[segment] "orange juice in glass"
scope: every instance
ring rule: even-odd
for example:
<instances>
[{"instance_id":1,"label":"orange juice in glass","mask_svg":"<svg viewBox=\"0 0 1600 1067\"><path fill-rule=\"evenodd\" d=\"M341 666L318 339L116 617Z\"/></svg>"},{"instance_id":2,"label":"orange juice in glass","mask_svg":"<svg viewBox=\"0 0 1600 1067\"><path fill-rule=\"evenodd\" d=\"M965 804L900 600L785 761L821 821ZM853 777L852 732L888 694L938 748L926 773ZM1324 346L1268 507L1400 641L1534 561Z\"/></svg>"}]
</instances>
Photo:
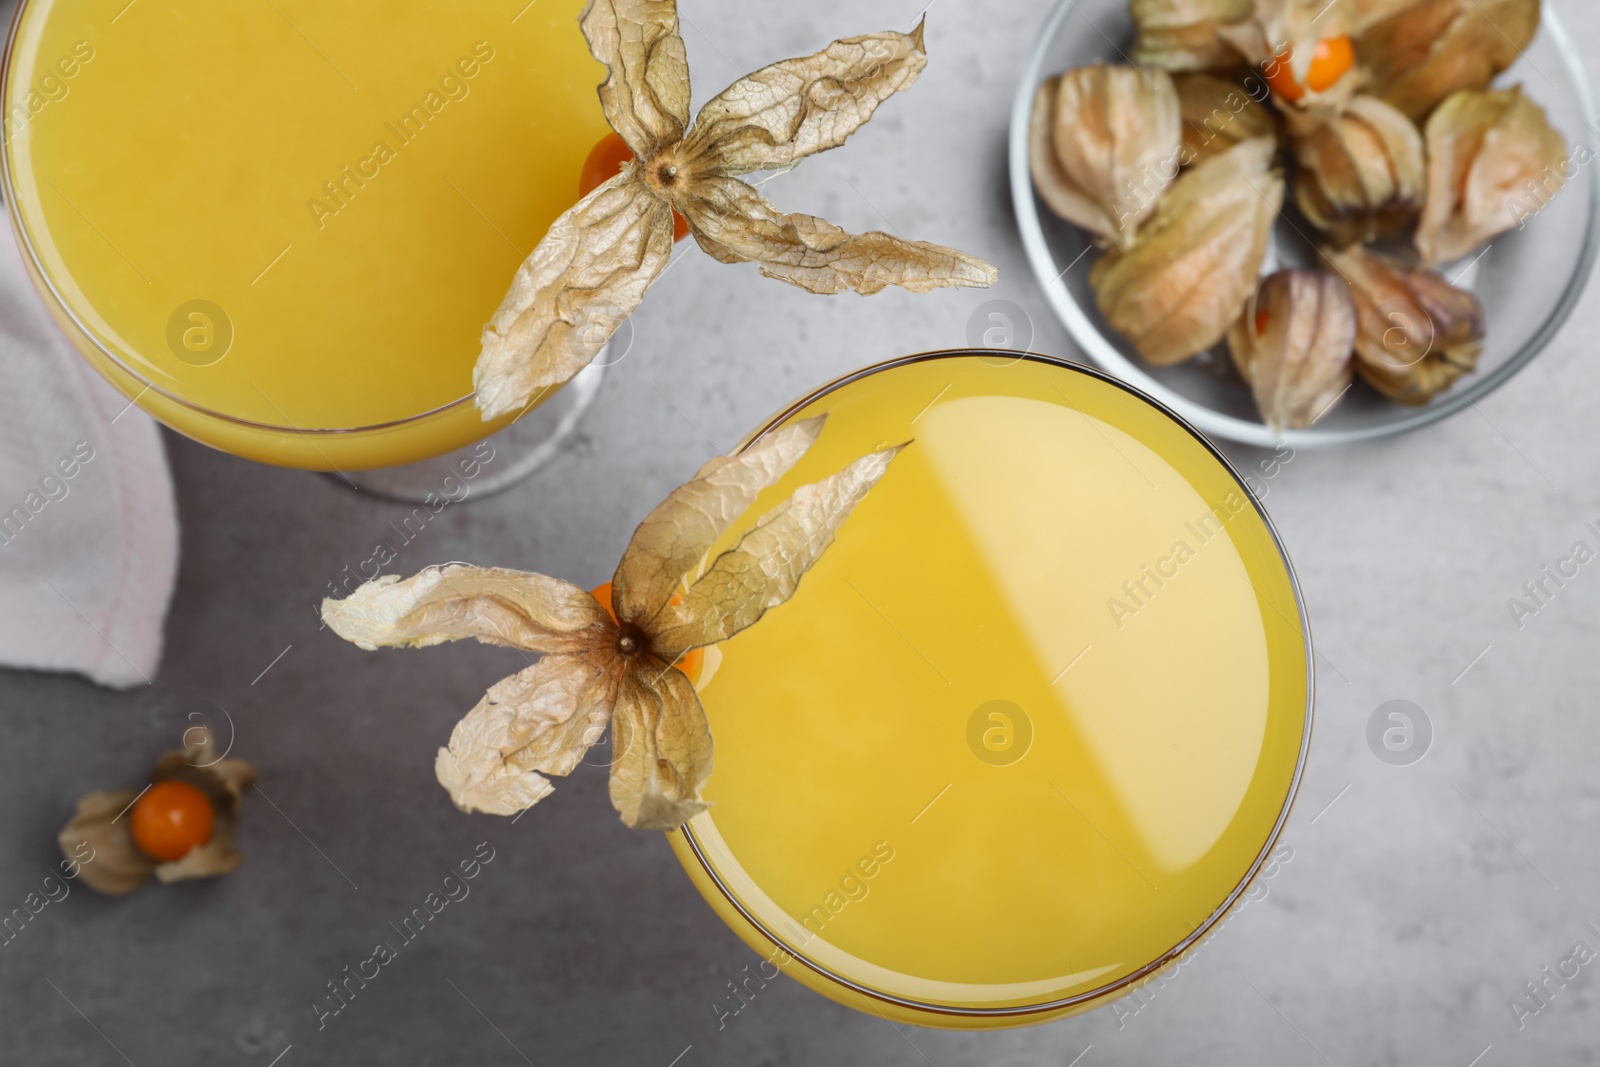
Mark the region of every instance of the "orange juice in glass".
<instances>
[{"instance_id":1,"label":"orange juice in glass","mask_svg":"<svg viewBox=\"0 0 1600 1067\"><path fill-rule=\"evenodd\" d=\"M412 463L466 446L509 422L484 425L472 404L472 373L481 334L518 266L557 216L576 201L580 171L591 148L608 130L594 90L603 76L578 28L582 0L547 0L522 8L494 0L340 0L239 4L192 0L21 0L13 23L3 82L5 191L28 266L56 318L99 371L145 410L185 435L253 460L312 469L356 470Z\"/></svg>"},{"instance_id":2,"label":"orange juice in glass","mask_svg":"<svg viewBox=\"0 0 1600 1067\"><path fill-rule=\"evenodd\" d=\"M1213 929L1269 859L1290 808L1309 740L1311 680L1308 636L1294 579L1269 522L1240 478L1205 441L1163 409L1096 371L1051 360L965 352L912 357L853 375L802 401L766 427L828 411L828 432L754 512L864 452L914 439L788 603L708 655L698 683L717 745L709 808L671 838L683 866L719 915L762 957L761 981L783 972L839 1002L902 1022L960 1028L1016 1027L1101 1005L1169 966Z\"/></svg>"}]
</instances>

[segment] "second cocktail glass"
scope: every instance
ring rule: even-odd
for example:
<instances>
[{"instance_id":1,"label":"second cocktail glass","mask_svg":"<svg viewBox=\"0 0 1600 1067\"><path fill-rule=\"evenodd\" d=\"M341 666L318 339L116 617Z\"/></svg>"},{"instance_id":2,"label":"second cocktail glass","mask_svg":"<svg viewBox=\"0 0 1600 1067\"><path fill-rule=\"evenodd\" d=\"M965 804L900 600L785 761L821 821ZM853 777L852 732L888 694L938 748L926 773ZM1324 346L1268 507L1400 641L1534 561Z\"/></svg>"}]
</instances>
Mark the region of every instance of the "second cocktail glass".
<instances>
[{"instance_id":1,"label":"second cocktail glass","mask_svg":"<svg viewBox=\"0 0 1600 1067\"><path fill-rule=\"evenodd\" d=\"M577 25L582 0L552 0L518 11L484 0L445 5L357 0L332 6L289 1L241 7L196 0L22 0L12 28L4 77L5 187L25 259L51 311L89 361L131 400L180 433L240 456L285 466L338 471L379 491L407 497L433 488L455 462L413 473L355 473L429 459L475 443L511 422L483 423L472 403L472 373L481 333L517 267L556 217L575 202L585 156L608 129L593 90L603 76ZM570 425L598 387L599 370L548 396L500 449L478 487L501 482L551 434Z\"/></svg>"},{"instance_id":2,"label":"second cocktail glass","mask_svg":"<svg viewBox=\"0 0 1600 1067\"><path fill-rule=\"evenodd\" d=\"M1292 571L1254 492L1204 439L1146 397L1088 368L1039 357L956 351L896 360L834 382L777 416L761 431L828 411L828 435L752 508L752 515L851 456L912 439L787 605L708 652L697 686L717 745L706 810L670 838L691 878L720 916L763 958L719 1002L729 1014L780 971L847 1005L917 1025L983 1029L1037 1022L1104 1004L1169 966L1211 932L1269 864L1299 779L1310 734L1311 646Z\"/></svg>"}]
</instances>

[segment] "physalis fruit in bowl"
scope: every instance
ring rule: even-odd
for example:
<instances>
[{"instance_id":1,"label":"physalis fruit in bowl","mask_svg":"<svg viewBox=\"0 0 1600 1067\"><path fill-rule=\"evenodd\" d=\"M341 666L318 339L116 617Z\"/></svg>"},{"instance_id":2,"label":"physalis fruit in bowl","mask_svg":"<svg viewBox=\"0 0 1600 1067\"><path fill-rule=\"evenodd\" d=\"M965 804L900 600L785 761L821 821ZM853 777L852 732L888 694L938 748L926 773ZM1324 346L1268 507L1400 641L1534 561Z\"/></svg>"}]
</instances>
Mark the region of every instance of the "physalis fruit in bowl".
<instances>
[{"instance_id":1,"label":"physalis fruit in bowl","mask_svg":"<svg viewBox=\"0 0 1600 1067\"><path fill-rule=\"evenodd\" d=\"M1483 309L1478 298L1434 271L1466 259L1531 216L1525 195L1537 188L1540 209L1560 190L1568 174L1566 141L1521 86L1489 89L1538 30L1540 0L1131 0L1136 67L1097 63L1047 79L1035 99L1029 151L1036 193L1058 215L1086 230L1103 255L1090 265L1090 284L1103 319L1149 363L1164 367L1188 360L1229 335L1233 361L1269 428L1305 429L1335 408L1356 375L1382 396L1407 405L1425 404L1475 369L1484 346ZM1262 281L1287 183L1299 216L1289 222L1318 248L1311 262Z\"/></svg>"}]
</instances>

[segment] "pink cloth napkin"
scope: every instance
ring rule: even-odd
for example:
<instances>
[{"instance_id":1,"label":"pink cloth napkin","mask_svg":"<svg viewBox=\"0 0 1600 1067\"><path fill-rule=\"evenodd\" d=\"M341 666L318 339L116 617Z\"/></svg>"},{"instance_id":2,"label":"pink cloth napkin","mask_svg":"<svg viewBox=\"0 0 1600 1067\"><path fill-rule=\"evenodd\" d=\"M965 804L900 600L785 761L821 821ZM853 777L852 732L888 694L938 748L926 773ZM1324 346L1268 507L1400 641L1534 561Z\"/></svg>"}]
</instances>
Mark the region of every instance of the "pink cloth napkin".
<instances>
[{"instance_id":1,"label":"pink cloth napkin","mask_svg":"<svg viewBox=\"0 0 1600 1067\"><path fill-rule=\"evenodd\" d=\"M51 320L28 277L14 240L0 237L0 666L81 673L105 687L127 688L148 683L155 675L162 648L162 628L177 574L178 528L171 478L157 425L93 372Z\"/></svg>"}]
</instances>

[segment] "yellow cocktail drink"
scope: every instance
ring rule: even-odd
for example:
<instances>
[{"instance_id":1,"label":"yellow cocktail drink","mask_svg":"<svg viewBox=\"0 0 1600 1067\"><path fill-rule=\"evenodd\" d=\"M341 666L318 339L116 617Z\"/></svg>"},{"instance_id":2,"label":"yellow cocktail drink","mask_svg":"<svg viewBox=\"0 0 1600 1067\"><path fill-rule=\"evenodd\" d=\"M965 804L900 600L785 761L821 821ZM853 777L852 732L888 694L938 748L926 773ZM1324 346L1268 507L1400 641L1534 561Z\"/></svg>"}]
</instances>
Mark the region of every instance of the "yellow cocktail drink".
<instances>
[{"instance_id":1,"label":"yellow cocktail drink","mask_svg":"<svg viewBox=\"0 0 1600 1067\"><path fill-rule=\"evenodd\" d=\"M469 398L480 335L519 264L558 215L575 202L583 159L607 129L594 89L603 76L577 26L583 0L544 0L523 8L496 0L340 0L240 4L199 0L25 0L15 22L4 82L5 179L15 223L52 309L87 356L128 396L177 430L229 451L268 462L322 469L393 465L450 451L487 434Z\"/></svg>"},{"instance_id":2,"label":"yellow cocktail drink","mask_svg":"<svg viewBox=\"0 0 1600 1067\"><path fill-rule=\"evenodd\" d=\"M757 503L757 511L874 447L914 439L792 599L709 656L700 684L717 747L709 810L672 838L682 862L721 916L777 969L838 1000L908 1022L959 1027L1013 1026L1100 1004L1194 945L1244 889L1273 845L1293 795L1309 730L1308 641L1290 569L1268 524L1230 469L1192 432L1126 388L1064 363L952 354L899 362L828 388L777 421L830 412L828 431L797 468Z\"/></svg>"}]
</instances>

